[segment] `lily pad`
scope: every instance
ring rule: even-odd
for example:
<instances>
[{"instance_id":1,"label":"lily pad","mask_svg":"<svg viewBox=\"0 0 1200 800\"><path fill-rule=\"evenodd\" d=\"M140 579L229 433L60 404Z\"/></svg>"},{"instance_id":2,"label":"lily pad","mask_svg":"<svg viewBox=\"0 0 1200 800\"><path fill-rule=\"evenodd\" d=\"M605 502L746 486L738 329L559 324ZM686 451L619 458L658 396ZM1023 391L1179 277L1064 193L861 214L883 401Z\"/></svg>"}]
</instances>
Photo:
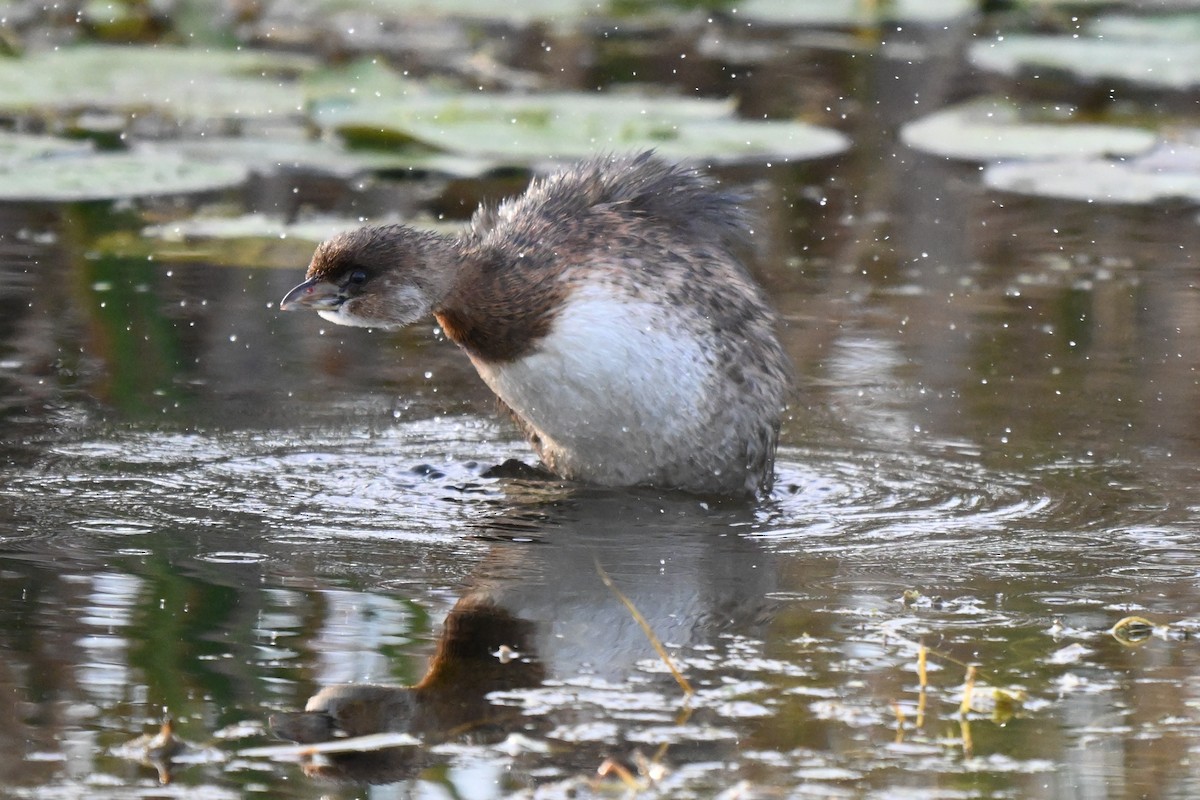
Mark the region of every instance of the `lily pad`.
<instances>
[{"instance_id":1,"label":"lily pad","mask_svg":"<svg viewBox=\"0 0 1200 800\"><path fill-rule=\"evenodd\" d=\"M401 102L327 104L316 113L317 122L355 140L367 135L418 144L441 151L493 157L520 164L555 158L579 158L599 151L655 148L668 157L730 162L762 157L803 160L829 156L846 150L849 141L838 132L798 122L741 120L734 118L730 102L628 93L600 94L566 93L531 95L475 94L412 95Z\"/></svg>"},{"instance_id":2,"label":"lily pad","mask_svg":"<svg viewBox=\"0 0 1200 800\"><path fill-rule=\"evenodd\" d=\"M1035 35L1012 35L995 41L977 43L969 49L969 60L978 68L1012 77L1031 71L1050 70L1065 72L1078 81L1089 84L1117 80L1147 88L1186 91L1200 87L1200 49L1192 38L1159 38L1149 41L1142 36L1086 37Z\"/></svg>"},{"instance_id":3,"label":"lily pad","mask_svg":"<svg viewBox=\"0 0 1200 800\"><path fill-rule=\"evenodd\" d=\"M1134 155L1149 151L1158 139L1153 132L1136 127L1072 122L1069 116L1056 122L1026 121L1034 114L1007 101L987 98L945 109L905 125L901 131L901 141L915 150L951 159L978 162L1012 159L1041 159L1057 157L1082 157L1108 155Z\"/></svg>"},{"instance_id":4,"label":"lily pad","mask_svg":"<svg viewBox=\"0 0 1200 800\"><path fill-rule=\"evenodd\" d=\"M168 154L147 152L64 155L0 163L0 202L27 201L66 202L185 195L236 188L245 183L248 173L245 167L222 162L199 162Z\"/></svg>"},{"instance_id":5,"label":"lily pad","mask_svg":"<svg viewBox=\"0 0 1200 800\"><path fill-rule=\"evenodd\" d=\"M88 143L63 139L57 137L0 132L0 167L37 158L86 153L91 151L91 147Z\"/></svg>"},{"instance_id":6,"label":"lily pad","mask_svg":"<svg viewBox=\"0 0 1200 800\"><path fill-rule=\"evenodd\" d=\"M734 3L739 18L791 25L815 25L843 27L875 24L882 19L899 22L944 22L972 12L976 6L969 0L898 0L886 3L865 3L860 0L748 0Z\"/></svg>"},{"instance_id":7,"label":"lily pad","mask_svg":"<svg viewBox=\"0 0 1200 800\"><path fill-rule=\"evenodd\" d=\"M305 57L261 52L208 50L169 47L115 47L94 45L40 52L17 59L0 60L0 114L57 120L90 111L117 111L130 115L152 113L168 119L201 121L301 117L305 99L304 92L295 77L312 68L314 62Z\"/></svg>"},{"instance_id":8,"label":"lily pad","mask_svg":"<svg viewBox=\"0 0 1200 800\"><path fill-rule=\"evenodd\" d=\"M984 171L984 183L989 189L1031 196L1103 204L1148 205L1161 202L1200 203L1200 149L1169 146L1170 159L1160 150L1146 158L1124 161L1100 159L1081 159L1051 162L1017 162L994 165Z\"/></svg>"},{"instance_id":9,"label":"lily pad","mask_svg":"<svg viewBox=\"0 0 1200 800\"><path fill-rule=\"evenodd\" d=\"M377 58L362 58L346 64L333 67L320 67L305 74L301 80L308 101L318 102L342 99L347 101L374 102L383 99L392 99L424 91L424 84L400 74Z\"/></svg>"},{"instance_id":10,"label":"lily pad","mask_svg":"<svg viewBox=\"0 0 1200 800\"><path fill-rule=\"evenodd\" d=\"M544 21L578 20L588 17L603 16L597 9L596 0L530 0L526 2L499 4L491 0L380 0L365 3L360 0L302 0L290 4L289 12L295 14L298 8L303 13L327 16L339 12L364 12L364 7L374 14L391 17L404 16L449 17L501 20L517 23Z\"/></svg>"},{"instance_id":11,"label":"lily pad","mask_svg":"<svg viewBox=\"0 0 1200 800\"><path fill-rule=\"evenodd\" d=\"M142 236L163 241L177 243L187 243L236 240L241 239L288 239L301 242L307 247L314 245L338 233L361 226L362 222L341 217L316 217L297 222L288 222L279 217L256 213L252 213L233 217L197 217L168 224L151 226L142 231Z\"/></svg>"},{"instance_id":12,"label":"lily pad","mask_svg":"<svg viewBox=\"0 0 1200 800\"><path fill-rule=\"evenodd\" d=\"M172 148L184 156L202 161L216 159L241 163L256 172L271 172L279 170L300 170L347 179L365 173L393 173L405 171L417 171L459 178L472 178L485 174L495 163L489 160L413 149L373 150L346 147L338 141L288 138L242 137L206 137L202 139L173 143Z\"/></svg>"},{"instance_id":13,"label":"lily pad","mask_svg":"<svg viewBox=\"0 0 1200 800\"><path fill-rule=\"evenodd\" d=\"M1112 39L1140 40L1147 43L1184 43L1193 46L1200 40L1200 13L1182 13L1180 14L1157 14L1153 16L1134 16L1123 14L1113 14L1099 17L1088 23L1085 29L1088 35Z\"/></svg>"},{"instance_id":14,"label":"lily pad","mask_svg":"<svg viewBox=\"0 0 1200 800\"><path fill-rule=\"evenodd\" d=\"M511 23L550 22L568 24L589 19L636 16L678 16L680 12L700 8L717 9L736 13L738 19L797 25L851 26L874 23L881 19L900 21L944 21L972 11L975 7L971 0L900 0L879 4L864 3L860 0L712 0L704 4L693 0L605 0L529 0L525 2L501 4L491 0L373 0L369 4L356 0L302 0L289 4L289 11L327 16L342 11L363 11L365 6L373 14L390 17L404 16L451 17L507 21Z\"/></svg>"},{"instance_id":15,"label":"lily pad","mask_svg":"<svg viewBox=\"0 0 1200 800\"><path fill-rule=\"evenodd\" d=\"M250 213L232 217L196 217L168 224L151 226L142 231L142 236L167 242L186 243L224 241L243 239L288 239L303 242L307 246L313 246L338 233L358 228L367 223L362 220L335 216L319 216L288 222L279 217L258 213ZM428 219L405 221L423 229L452 234L462 231L465 223L456 221L449 222ZM402 222L398 219L372 219L369 224L381 225Z\"/></svg>"}]
</instances>

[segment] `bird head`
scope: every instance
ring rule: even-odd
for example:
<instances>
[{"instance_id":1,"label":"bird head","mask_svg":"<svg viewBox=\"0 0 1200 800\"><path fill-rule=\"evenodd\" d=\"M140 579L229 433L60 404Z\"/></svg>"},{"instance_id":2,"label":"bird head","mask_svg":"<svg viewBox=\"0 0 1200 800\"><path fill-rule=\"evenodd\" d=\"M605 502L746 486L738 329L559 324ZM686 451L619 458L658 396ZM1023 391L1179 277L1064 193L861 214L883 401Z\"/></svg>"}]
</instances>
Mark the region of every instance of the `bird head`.
<instances>
[{"instance_id":1,"label":"bird head","mask_svg":"<svg viewBox=\"0 0 1200 800\"><path fill-rule=\"evenodd\" d=\"M287 310L304 307L314 309L324 318L339 324L363 327L398 328L428 316L447 290L453 265L452 239L401 225L362 228L335 236L317 247L306 274L306 280L289 291L280 302L280 310Z\"/></svg>"}]
</instances>

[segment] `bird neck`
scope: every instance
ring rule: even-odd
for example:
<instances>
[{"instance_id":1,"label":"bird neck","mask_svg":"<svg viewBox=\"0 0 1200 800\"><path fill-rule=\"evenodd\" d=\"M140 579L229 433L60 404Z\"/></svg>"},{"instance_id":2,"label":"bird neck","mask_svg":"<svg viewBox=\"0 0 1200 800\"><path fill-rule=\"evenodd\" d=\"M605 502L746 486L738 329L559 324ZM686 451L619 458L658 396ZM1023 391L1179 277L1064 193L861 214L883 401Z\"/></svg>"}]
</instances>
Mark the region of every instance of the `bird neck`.
<instances>
[{"instance_id":1,"label":"bird neck","mask_svg":"<svg viewBox=\"0 0 1200 800\"><path fill-rule=\"evenodd\" d=\"M447 336L464 348L473 359L486 362L511 362L531 352L549 331L552 322L565 301L567 289L552 267L496 250L477 250L462 256L457 280L434 309L435 316Z\"/></svg>"}]
</instances>

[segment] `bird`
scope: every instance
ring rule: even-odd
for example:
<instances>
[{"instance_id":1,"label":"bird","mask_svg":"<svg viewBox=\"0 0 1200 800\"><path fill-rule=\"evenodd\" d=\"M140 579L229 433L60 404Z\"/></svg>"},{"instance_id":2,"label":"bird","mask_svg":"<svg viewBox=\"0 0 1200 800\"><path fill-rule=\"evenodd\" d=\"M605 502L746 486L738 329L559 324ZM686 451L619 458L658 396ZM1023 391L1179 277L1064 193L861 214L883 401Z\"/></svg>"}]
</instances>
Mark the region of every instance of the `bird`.
<instances>
[{"instance_id":1,"label":"bird","mask_svg":"<svg viewBox=\"0 0 1200 800\"><path fill-rule=\"evenodd\" d=\"M643 486L706 495L762 497L771 491L780 423L791 378L791 365L777 334L778 321L763 292L738 256L752 232L743 196L722 189L712 177L649 152L594 156L532 181L523 194L480 207L459 234L438 233L401 224L367 226L333 236L317 246L305 276L280 302L279 309L310 308L327 320L349 326L394 329L434 316L443 333L461 348L528 440L545 470L561 479L612 487Z\"/></svg>"}]
</instances>

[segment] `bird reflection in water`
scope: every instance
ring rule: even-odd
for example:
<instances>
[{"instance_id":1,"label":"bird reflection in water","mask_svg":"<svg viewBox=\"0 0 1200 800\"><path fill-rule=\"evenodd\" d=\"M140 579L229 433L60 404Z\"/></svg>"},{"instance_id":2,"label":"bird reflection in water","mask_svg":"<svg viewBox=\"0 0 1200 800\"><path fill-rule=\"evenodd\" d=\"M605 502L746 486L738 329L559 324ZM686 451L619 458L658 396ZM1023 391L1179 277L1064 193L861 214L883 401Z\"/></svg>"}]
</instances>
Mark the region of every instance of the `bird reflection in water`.
<instances>
[{"instance_id":1,"label":"bird reflection in water","mask_svg":"<svg viewBox=\"0 0 1200 800\"><path fill-rule=\"evenodd\" d=\"M533 723L519 709L495 705L486 700L489 693L535 687L545 678L541 663L523 654L532 647L533 623L517 618L488 601L470 595L460 600L447 616L435 655L422 681L408 688L365 684L331 685L309 699L304 711L277 713L270 718L270 728L279 737L301 744L314 744L384 732L407 733L418 737L426 744L466 737L472 743L486 744L501 740L513 730ZM394 747L384 749L313 756L303 766L309 776L370 782L385 782L405 779L432 763L426 748Z\"/></svg>"},{"instance_id":2,"label":"bird reflection in water","mask_svg":"<svg viewBox=\"0 0 1200 800\"><path fill-rule=\"evenodd\" d=\"M510 496L510 507L487 520L483 537L491 546L469 579L469 587L447 616L426 676L414 686L340 685L325 687L308 701L305 711L275 714L269 722L275 734L307 746L382 733L415 737L407 746L309 754L305 772L315 777L371 782L400 781L454 759L437 744L513 747L554 775L591 776L613 755L632 772L641 772L635 755L645 727L668 723L688 702L623 597L645 617L646 625L676 659L682 657L696 689L727 685L726 656L747 642L762 641L776 609L777 565L775 555L736 531L755 522L751 504L709 505L689 496L617 490L578 490L554 495L532 494L527 505ZM713 763L729 756L737 738L690 737L685 731L671 749L671 760ZM729 730L730 721L701 701L688 725ZM615 588L606 587L602 574L610 575ZM593 731L576 740L572 730Z\"/></svg>"}]
</instances>

